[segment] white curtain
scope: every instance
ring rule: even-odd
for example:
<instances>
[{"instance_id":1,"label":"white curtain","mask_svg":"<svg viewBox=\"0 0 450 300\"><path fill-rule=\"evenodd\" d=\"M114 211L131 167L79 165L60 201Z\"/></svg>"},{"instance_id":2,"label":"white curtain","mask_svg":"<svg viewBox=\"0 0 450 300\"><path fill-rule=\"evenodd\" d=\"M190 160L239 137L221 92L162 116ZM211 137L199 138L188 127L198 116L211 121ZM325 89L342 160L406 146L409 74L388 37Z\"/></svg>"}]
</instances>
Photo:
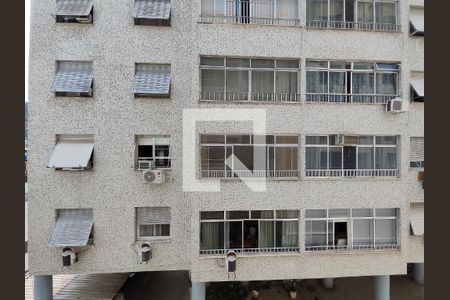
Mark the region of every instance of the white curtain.
<instances>
[{"instance_id":1,"label":"white curtain","mask_svg":"<svg viewBox=\"0 0 450 300\"><path fill-rule=\"evenodd\" d=\"M376 147L375 152L375 165L376 169L397 169L397 148L395 147Z\"/></svg>"},{"instance_id":2,"label":"white curtain","mask_svg":"<svg viewBox=\"0 0 450 300\"><path fill-rule=\"evenodd\" d=\"M353 222L353 244L356 245L373 245L373 219L354 219Z\"/></svg>"},{"instance_id":3,"label":"white curtain","mask_svg":"<svg viewBox=\"0 0 450 300\"><path fill-rule=\"evenodd\" d=\"M289 72L277 71L276 74L276 93L297 94L298 81L297 76L297 72Z\"/></svg>"},{"instance_id":4,"label":"white curtain","mask_svg":"<svg viewBox=\"0 0 450 300\"><path fill-rule=\"evenodd\" d=\"M353 72L352 75L352 89L353 94L373 94L374 92L374 74L372 73L358 72Z\"/></svg>"},{"instance_id":5,"label":"white curtain","mask_svg":"<svg viewBox=\"0 0 450 300\"><path fill-rule=\"evenodd\" d=\"M277 0L276 5L277 5L276 9L277 13L276 18L283 19L298 19L298 0Z\"/></svg>"},{"instance_id":6,"label":"white curtain","mask_svg":"<svg viewBox=\"0 0 450 300\"><path fill-rule=\"evenodd\" d=\"M367 23L373 22L373 14L374 16L373 7L373 0L365 0L363 1L358 1L357 4L358 8L357 13L357 17L358 22Z\"/></svg>"},{"instance_id":7,"label":"white curtain","mask_svg":"<svg viewBox=\"0 0 450 300\"><path fill-rule=\"evenodd\" d=\"M307 147L306 150L306 169L327 169L327 148L325 147Z\"/></svg>"},{"instance_id":8,"label":"white curtain","mask_svg":"<svg viewBox=\"0 0 450 300\"><path fill-rule=\"evenodd\" d=\"M344 21L344 0L330 0L330 21Z\"/></svg>"},{"instance_id":9,"label":"white curtain","mask_svg":"<svg viewBox=\"0 0 450 300\"><path fill-rule=\"evenodd\" d=\"M270 93L274 93L274 72L272 71L257 71L253 70L252 73L252 93L261 94Z\"/></svg>"},{"instance_id":10,"label":"white curtain","mask_svg":"<svg viewBox=\"0 0 450 300\"><path fill-rule=\"evenodd\" d=\"M308 93L328 93L328 72L326 71L307 71L306 86L307 84L306 91Z\"/></svg>"},{"instance_id":11,"label":"white curtain","mask_svg":"<svg viewBox=\"0 0 450 300\"><path fill-rule=\"evenodd\" d=\"M323 21L327 21L328 19L328 0L307 0L306 5L306 14L307 20Z\"/></svg>"},{"instance_id":12,"label":"white curtain","mask_svg":"<svg viewBox=\"0 0 450 300\"><path fill-rule=\"evenodd\" d=\"M376 93L379 94L395 95L397 92L397 74L395 73L377 73L376 78Z\"/></svg>"},{"instance_id":13,"label":"white curtain","mask_svg":"<svg viewBox=\"0 0 450 300\"><path fill-rule=\"evenodd\" d=\"M208 223L201 223L201 249L203 250L214 249L219 249L220 246L223 245L223 236L220 235L220 225L223 225L223 223L217 222L212 222ZM222 239L222 241L219 240Z\"/></svg>"},{"instance_id":14,"label":"white curtain","mask_svg":"<svg viewBox=\"0 0 450 300\"><path fill-rule=\"evenodd\" d=\"M282 233L281 246L284 247L298 247L298 221L282 221Z\"/></svg>"},{"instance_id":15,"label":"white curtain","mask_svg":"<svg viewBox=\"0 0 450 300\"><path fill-rule=\"evenodd\" d=\"M329 92L332 93L341 94L345 94L346 92L346 82L345 78L346 76L346 72L330 72L329 77L330 82L329 83Z\"/></svg>"},{"instance_id":16,"label":"white curtain","mask_svg":"<svg viewBox=\"0 0 450 300\"><path fill-rule=\"evenodd\" d=\"M376 21L377 23L381 23L396 24L396 4L394 3L380 2L376 2L375 5L375 9Z\"/></svg>"},{"instance_id":17,"label":"white curtain","mask_svg":"<svg viewBox=\"0 0 450 300\"><path fill-rule=\"evenodd\" d=\"M260 225L259 238L260 248L270 248L274 247L274 221L260 221Z\"/></svg>"},{"instance_id":18,"label":"white curtain","mask_svg":"<svg viewBox=\"0 0 450 300\"><path fill-rule=\"evenodd\" d=\"M394 244L397 242L396 237L396 220L394 219L375 219L375 240L376 244Z\"/></svg>"},{"instance_id":19,"label":"white curtain","mask_svg":"<svg viewBox=\"0 0 450 300\"><path fill-rule=\"evenodd\" d=\"M374 151L373 147L358 147L358 169L374 169L374 155L373 151Z\"/></svg>"}]
</instances>

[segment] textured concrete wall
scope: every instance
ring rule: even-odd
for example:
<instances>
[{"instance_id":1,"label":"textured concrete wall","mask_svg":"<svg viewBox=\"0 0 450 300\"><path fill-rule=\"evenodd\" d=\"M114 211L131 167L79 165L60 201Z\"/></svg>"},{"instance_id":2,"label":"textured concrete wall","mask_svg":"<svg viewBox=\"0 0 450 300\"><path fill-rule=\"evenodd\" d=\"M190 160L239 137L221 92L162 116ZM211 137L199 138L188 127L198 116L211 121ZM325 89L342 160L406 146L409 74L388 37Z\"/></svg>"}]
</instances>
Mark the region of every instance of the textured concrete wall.
<instances>
[{"instance_id":1,"label":"textured concrete wall","mask_svg":"<svg viewBox=\"0 0 450 300\"><path fill-rule=\"evenodd\" d=\"M199 24L200 1L173 1L171 27L133 26L132 14L133 0L94 0L94 25L56 24L50 14L56 3L52 0L35 0L32 5L30 75L29 190L30 220L30 272L37 274L123 272L153 270L190 270L194 281L227 280L225 271L217 265L216 258L199 258L199 211L217 209L301 209L300 234L301 247L304 242L304 210L308 208L333 207L341 208L400 207L402 251L376 253L364 252L286 255L239 258L237 275L240 280L353 276L405 273L409 252L409 202L418 198L417 182L409 169L409 136L423 136L423 103L412 103L407 114L386 114L382 105L308 104L215 104L199 103L199 55L246 56L300 58L302 64L300 93L305 94L305 58L398 61L402 63L401 92L406 99L409 95L409 72L423 70L423 51L414 50L422 41L408 37L408 1L400 1L403 33L321 30L276 26ZM219 193L184 193L182 187L182 108L267 108L267 132L272 133L301 133L299 161L300 171L304 172L304 135L310 133L396 134L400 136L401 177L392 179L302 179L292 181L274 180L269 182L267 194L253 193L240 181L223 182ZM61 249L50 249L46 243L52 232L57 208L94 208L94 245L80 254L79 261L69 268L61 268ZM144 183L140 172L133 170L134 138L135 134L169 134L171 138L172 171L168 182L160 186L150 186ZM172 212L171 241L154 244L153 259L146 265L138 264L133 244L135 240L134 209L138 206L170 206ZM55 145L55 134L95 134L94 171L84 172L60 172L45 168ZM94 98L55 97L49 90L54 77L56 60L93 60L94 78ZM134 99L132 92L134 62L171 63L172 86L170 99ZM233 124L198 124L197 133L248 133L251 127L247 123ZM299 11L304 12L303 0Z\"/></svg>"}]
</instances>

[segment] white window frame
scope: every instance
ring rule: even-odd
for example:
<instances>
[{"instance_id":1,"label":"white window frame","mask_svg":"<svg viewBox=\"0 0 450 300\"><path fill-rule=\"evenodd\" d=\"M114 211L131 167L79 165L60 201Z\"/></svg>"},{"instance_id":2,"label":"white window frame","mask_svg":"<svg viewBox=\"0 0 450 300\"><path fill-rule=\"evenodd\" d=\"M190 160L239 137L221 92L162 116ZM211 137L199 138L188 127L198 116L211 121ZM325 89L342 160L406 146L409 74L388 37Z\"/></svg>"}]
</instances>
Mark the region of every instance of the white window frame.
<instances>
[{"instance_id":1,"label":"white window frame","mask_svg":"<svg viewBox=\"0 0 450 300\"><path fill-rule=\"evenodd\" d=\"M170 135L137 135L135 138L135 166L136 170L139 161L149 161L154 162L159 159L160 160L168 160L170 167L154 167L154 169L165 170L171 170L172 166L171 151ZM152 157L142 157L142 158L138 156L138 149L140 145L145 146L152 146ZM156 156L156 145L165 146L169 146L169 156ZM149 144L140 144L139 141L141 138L148 139L153 139L153 143ZM169 139L169 144L162 143L158 143L158 138L165 139Z\"/></svg>"}]
</instances>

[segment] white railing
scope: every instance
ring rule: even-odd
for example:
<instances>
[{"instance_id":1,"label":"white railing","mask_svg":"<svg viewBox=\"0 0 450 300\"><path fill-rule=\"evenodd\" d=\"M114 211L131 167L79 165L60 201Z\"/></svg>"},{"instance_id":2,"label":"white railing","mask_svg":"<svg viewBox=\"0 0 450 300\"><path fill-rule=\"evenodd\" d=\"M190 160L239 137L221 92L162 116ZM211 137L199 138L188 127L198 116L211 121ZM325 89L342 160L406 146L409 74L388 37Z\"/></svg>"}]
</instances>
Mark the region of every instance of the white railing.
<instances>
[{"instance_id":1,"label":"white railing","mask_svg":"<svg viewBox=\"0 0 450 300\"><path fill-rule=\"evenodd\" d=\"M342 103L348 103L371 104L384 104L388 101L398 97L398 95L388 95L376 94L378 95L373 94L369 95L370 94L348 94L326 93L306 93L306 102L319 102Z\"/></svg>"},{"instance_id":2,"label":"white railing","mask_svg":"<svg viewBox=\"0 0 450 300\"><path fill-rule=\"evenodd\" d=\"M225 11L211 8L209 11L202 7L202 13L200 16L200 22L209 23L224 23L247 24L270 25L295 26L300 26L300 22L297 10L294 10L286 8L281 4L276 5L275 1L246 1L235 0L231 1L226 1ZM280 13L280 11L285 12L287 11L289 15L288 17Z\"/></svg>"},{"instance_id":3,"label":"white railing","mask_svg":"<svg viewBox=\"0 0 450 300\"><path fill-rule=\"evenodd\" d=\"M233 251L239 254L249 254L274 253L299 253L299 247L274 247L270 248L248 248L226 249L218 249L204 250L200 250L200 255L223 255L227 253L229 251Z\"/></svg>"},{"instance_id":4,"label":"white railing","mask_svg":"<svg viewBox=\"0 0 450 300\"><path fill-rule=\"evenodd\" d=\"M247 170L201 170L200 174L202 178L236 178L240 177L247 178L293 178L298 177L298 170L253 170L255 171Z\"/></svg>"},{"instance_id":5,"label":"white railing","mask_svg":"<svg viewBox=\"0 0 450 300\"><path fill-rule=\"evenodd\" d=\"M375 31L400 31L401 27L399 24L387 23L363 22L355 22L333 21L310 20L306 20L306 27L319 28L323 28L346 29L370 30Z\"/></svg>"},{"instance_id":6,"label":"white railing","mask_svg":"<svg viewBox=\"0 0 450 300\"><path fill-rule=\"evenodd\" d=\"M331 246L324 245L306 246L305 247L305 251L325 251L329 250L340 251L361 250L400 250L400 245L398 244L391 244L387 243L385 244L380 244L372 245L374 244L366 245L353 245L335 246L331 245Z\"/></svg>"},{"instance_id":7,"label":"white railing","mask_svg":"<svg viewBox=\"0 0 450 300\"><path fill-rule=\"evenodd\" d=\"M398 177L399 173L398 169L338 169L334 170L330 169L319 169L315 170L308 169L306 172L306 177Z\"/></svg>"},{"instance_id":8,"label":"white railing","mask_svg":"<svg viewBox=\"0 0 450 300\"><path fill-rule=\"evenodd\" d=\"M214 101L237 102L296 102L300 102L300 94L280 93L259 93L237 92L200 92L200 99L204 101Z\"/></svg>"}]
</instances>

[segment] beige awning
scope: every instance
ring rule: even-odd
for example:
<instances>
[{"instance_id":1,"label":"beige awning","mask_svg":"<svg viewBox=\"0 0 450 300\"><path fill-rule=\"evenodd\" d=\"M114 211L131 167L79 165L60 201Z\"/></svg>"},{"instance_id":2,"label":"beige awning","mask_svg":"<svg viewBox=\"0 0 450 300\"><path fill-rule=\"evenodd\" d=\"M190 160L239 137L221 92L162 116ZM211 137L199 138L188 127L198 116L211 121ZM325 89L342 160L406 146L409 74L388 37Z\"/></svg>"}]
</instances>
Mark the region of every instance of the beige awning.
<instances>
[{"instance_id":1,"label":"beige awning","mask_svg":"<svg viewBox=\"0 0 450 300\"><path fill-rule=\"evenodd\" d=\"M413 72L415 73L411 73L411 86L415 94L415 95L412 96L415 98L424 98L424 73L422 72Z\"/></svg>"},{"instance_id":2,"label":"beige awning","mask_svg":"<svg viewBox=\"0 0 450 300\"><path fill-rule=\"evenodd\" d=\"M424 9L422 8L411 7L410 10L410 18L411 26L412 26L410 34L414 36L416 35L419 36L423 36L424 34Z\"/></svg>"},{"instance_id":3,"label":"beige awning","mask_svg":"<svg viewBox=\"0 0 450 300\"><path fill-rule=\"evenodd\" d=\"M413 234L417 236L422 235L424 235L424 203L412 203L410 209L410 217L411 227Z\"/></svg>"},{"instance_id":4,"label":"beige awning","mask_svg":"<svg viewBox=\"0 0 450 300\"><path fill-rule=\"evenodd\" d=\"M56 3L56 7L52 14L55 16L88 16L92 10L93 4L93 0L58 0Z\"/></svg>"}]
</instances>

